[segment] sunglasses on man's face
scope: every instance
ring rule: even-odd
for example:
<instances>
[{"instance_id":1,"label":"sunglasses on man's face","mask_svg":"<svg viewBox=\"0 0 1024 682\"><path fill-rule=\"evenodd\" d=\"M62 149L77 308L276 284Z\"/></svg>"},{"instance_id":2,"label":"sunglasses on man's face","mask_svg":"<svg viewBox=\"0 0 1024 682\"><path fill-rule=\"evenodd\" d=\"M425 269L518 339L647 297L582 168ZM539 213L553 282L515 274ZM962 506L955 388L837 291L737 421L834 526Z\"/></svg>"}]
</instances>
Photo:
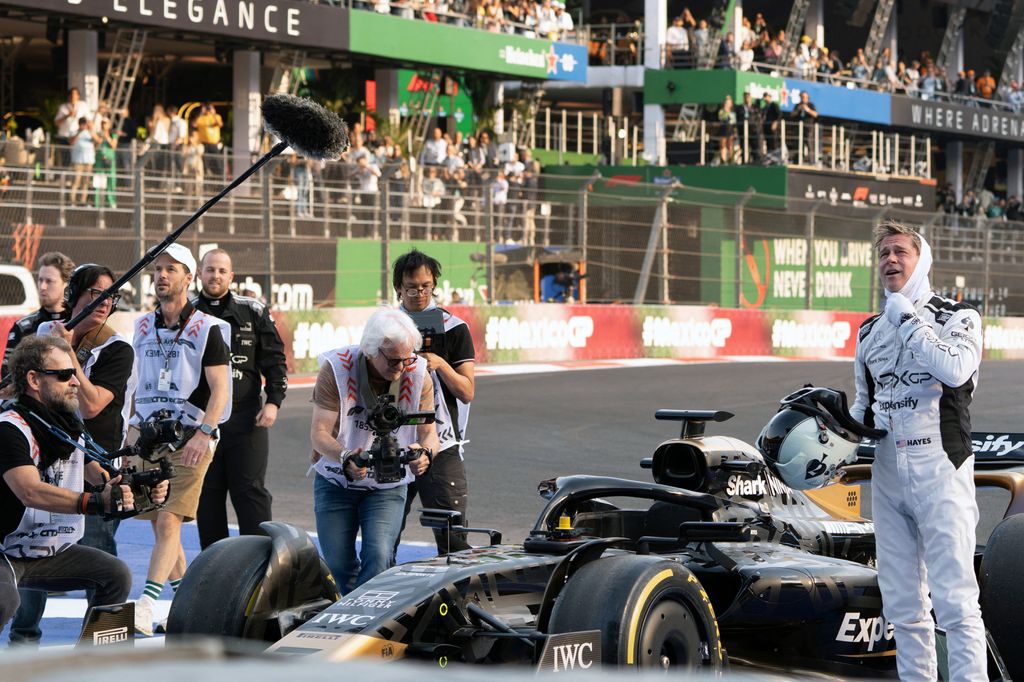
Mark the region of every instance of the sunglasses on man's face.
<instances>
[{"instance_id":1,"label":"sunglasses on man's face","mask_svg":"<svg viewBox=\"0 0 1024 682\"><path fill-rule=\"evenodd\" d=\"M60 383L68 382L75 374L75 368L53 369L49 369L39 368L34 371L50 376L54 376Z\"/></svg>"}]
</instances>

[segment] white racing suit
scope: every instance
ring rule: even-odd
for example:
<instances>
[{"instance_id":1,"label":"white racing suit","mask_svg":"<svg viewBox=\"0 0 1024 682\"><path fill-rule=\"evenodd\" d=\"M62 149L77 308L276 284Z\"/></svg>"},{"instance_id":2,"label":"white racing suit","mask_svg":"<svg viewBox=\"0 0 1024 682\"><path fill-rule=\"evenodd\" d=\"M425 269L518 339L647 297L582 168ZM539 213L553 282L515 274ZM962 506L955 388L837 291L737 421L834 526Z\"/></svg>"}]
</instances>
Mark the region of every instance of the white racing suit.
<instances>
[{"instance_id":1,"label":"white racing suit","mask_svg":"<svg viewBox=\"0 0 1024 682\"><path fill-rule=\"evenodd\" d=\"M855 358L856 400L851 411L854 418L889 432L877 445L872 474L872 512L875 528L879 576L885 618L895 627L898 672L901 680L937 680L932 607L939 625L947 631L951 680L987 680L985 635L973 562L978 511L973 476L974 460L971 448L969 406L977 381L982 348L981 319L976 309L929 293L915 302L916 316L907 315L897 329L882 314L868 319L860 328Z\"/></svg>"}]
</instances>

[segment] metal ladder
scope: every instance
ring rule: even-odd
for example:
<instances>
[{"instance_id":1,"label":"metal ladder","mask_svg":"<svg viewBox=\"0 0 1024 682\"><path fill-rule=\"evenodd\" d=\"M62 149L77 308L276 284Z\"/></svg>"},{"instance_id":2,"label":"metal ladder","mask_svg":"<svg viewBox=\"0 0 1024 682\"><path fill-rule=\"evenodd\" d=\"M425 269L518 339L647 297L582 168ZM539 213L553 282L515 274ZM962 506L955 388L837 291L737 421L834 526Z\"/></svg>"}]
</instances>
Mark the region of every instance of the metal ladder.
<instances>
[{"instance_id":1,"label":"metal ladder","mask_svg":"<svg viewBox=\"0 0 1024 682\"><path fill-rule=\"evenodd\" d=\"M875 61L880 55L883 41L891 19L896 0L879 0L872 22L864 52L869 69L873 68Z\"/></svg>"},{"instance_id":2,"label":"metal ladder","mask_svg":"<svg viewBox=\"0 0 1024 682\"><path fill-rule=\"evenodd\" d=\"M801 35L805 27L807 14L811 0L795 0L791 9L786 30L786 41L783 45L779 60L779 64L786 66L790 65L793 61Z\"/></svg>"},{"instance_id":3,"label":"metal ladder","mask_svg":"<svg viewBox=\"0 0 1024 682\"><path fill-rule=\"evenodd\" d=\"M519 111L514 111L512 130L512 141L517 148L529 147L534 137L534 132L536 128L536 121L544 95L543 89L534 87L528 88L524 86L524 96L519 99L526 103L526 111L520 115Z\"/></svg>"},{"instance_id":4,"label":"metal ladder","mask_svg":"<svg viewBox=\"0 0 1024 682\"><path fill-rule=\"evenodd\" d=\"M959 40L962 33L964 21L966 13L966 8L962 7L958 7L951 10L940 48L936 59L936 63L939 67L944 69L949 75L952 71L951 64Z\"/></svg>"},{"instance_id":5,"label":"metal ladder","mask_svg":"<svg viewBox=\"0 0 1024 682\"><path fill-rule=\"evenodd\" d=\"M697 55L697 69L710 69L716 66L717 58L721 43L724 38L726 18L734 8L735 0L719 0L712 9L708 21L708 39L702 52Z\"/></svg>"},{"instance_id":6,"label":"metal ladder","mask_svg":"<svg viewBox=\"0 0 1024 682\"><path fill-rule=\"evenodd\" d=\"M672 136L672 140L677 141L692 141L696 139L699 132L699 128L700 122L704 114L704 106L696 104L684 104L680 109L679 114L676 120Z\"/></svg>"},{"instance_id":7,"label":"metal ladder","mask_svg":"<svg viewBox=\"0 0 1024 682\"><path fill-rule=\"evenodd\" d=\"M279 53L278 61L271 80L269 90L269 94L288 94L293 95L297 94L299 88L305 81L304 71L306 63L306 52L302 50L284 50Z\"/></svg>"},{"instance_id":8,"label":"metal ladder","mask_svg":"<svg viewBox=\"0 0 1024 682\"><path fill-rule=\"evenodd\" d=\"M99 101L108 104L112 131L120 131L132 94L143 56L146 34L145 30L121 28L116 33L111 53L99 91Z\"/></svg>"},{"instance_id":9,"label":"metal ladder","mask_svg":"<svg viewBox=\"0 0 1024 682\"><path fill-rule=\"evenodd\" d=\"M977 146L967 175L964 183L964 191L971 190L980 190L983 186L995 155L995 141L985 141ZM1006 55L997 86L997 93L1003 92L1008 87L1011 80L1015 80L1018 67L1024 51L1024 21L1018 27L1015 40Z\"/></svg>"},{"instance_id":10,"label":"metal ladder","mask_svg":"<svg viewBox=\"0 0 1024 682\"><path fill-rule=\"evenodd\" d=\"M425 142L430 125L435 116L436 107L443 86L444 78L442 70L433 70L425 77L421 74L415 74L414 79L422 84L413 93L409 100L409 111L400 128L399 138L395 142L410 140L410 147L407 151L407 158L418 158Z\"/></svg>"}]
</instances>

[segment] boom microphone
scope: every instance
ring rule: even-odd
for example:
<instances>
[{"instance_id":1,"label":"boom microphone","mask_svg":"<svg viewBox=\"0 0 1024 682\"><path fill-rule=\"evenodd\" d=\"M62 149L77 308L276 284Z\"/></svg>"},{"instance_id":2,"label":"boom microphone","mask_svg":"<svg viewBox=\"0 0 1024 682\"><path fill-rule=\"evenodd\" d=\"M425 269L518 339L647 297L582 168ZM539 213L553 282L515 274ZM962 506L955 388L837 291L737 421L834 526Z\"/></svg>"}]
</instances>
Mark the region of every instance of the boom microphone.
<instances>
[{"instance_id":1,"label":"boom microphone","mask_svg":"<svg viewBox=\"0 0 1024 682\"><path fill-rule=\"evenodd\" d=\"M92 313L104 300L108 298L151 262L180 236L191 225L225 196L272 159L290 147L307 157L322 160L337 160L349 145L348 128L338 115L311 100L290 95L276 94L265 98L261 106L265 127L280 140L274 147L215 196L206 202L188 219L162 241L151 249L135 264L80 312L65 324L66 329L71 329Z\"/></svg>"}]
</instances>

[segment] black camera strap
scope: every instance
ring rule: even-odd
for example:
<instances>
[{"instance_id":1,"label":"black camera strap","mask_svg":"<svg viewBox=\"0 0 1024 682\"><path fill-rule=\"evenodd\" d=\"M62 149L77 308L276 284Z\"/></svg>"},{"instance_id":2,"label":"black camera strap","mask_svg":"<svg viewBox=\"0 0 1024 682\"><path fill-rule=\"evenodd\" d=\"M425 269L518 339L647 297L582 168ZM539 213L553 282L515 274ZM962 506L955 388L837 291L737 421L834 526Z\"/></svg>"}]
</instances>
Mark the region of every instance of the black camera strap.
<instances>
[{"instance_id":1,"label":"black camera strap","mask_svg":"<svg viewBox=\"0 0 1024 682\"><path fill-rule=\"evenodd\" d=\"M83 443L74 439L62 429L50 423L30 409L22 407L18 411L32 418L55 438L81 451L90 459L98 463L109 471L117 469L107 457L107 451L90 436L87 431L83 431L81 436Z\"/></svg>"}]
</instances>

